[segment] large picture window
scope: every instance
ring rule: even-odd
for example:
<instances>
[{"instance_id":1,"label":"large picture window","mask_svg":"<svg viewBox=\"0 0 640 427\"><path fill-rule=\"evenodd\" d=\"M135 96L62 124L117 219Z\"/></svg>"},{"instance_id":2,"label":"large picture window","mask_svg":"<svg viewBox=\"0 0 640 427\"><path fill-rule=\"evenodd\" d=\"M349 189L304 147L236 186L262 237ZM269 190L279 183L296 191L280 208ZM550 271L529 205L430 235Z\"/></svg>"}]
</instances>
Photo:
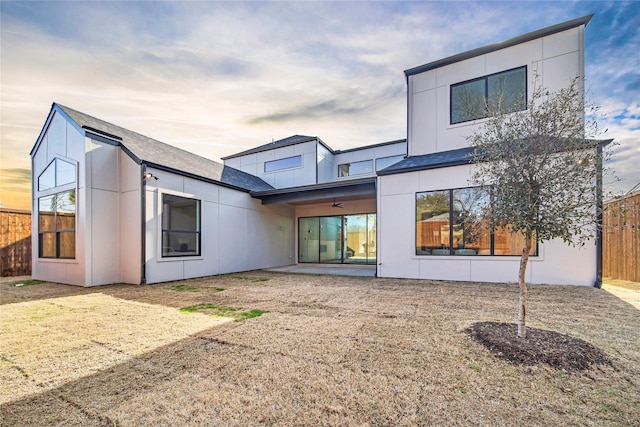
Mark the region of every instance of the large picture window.
<instances>
[{"instance_id":1,"label":"large picture window","mask_svg":"<svg viewBox=\"0 0 640 427\"><path fill-rule=\"evenodd\" d=\"M490 204L490 195L488 191L478 188L463 188L450 190L423 192L416 194L416 255L455 255L466 256L483 255L487 256L514 255L520 255L524 244L524 237L520 234L511 234L509 228L500 227L492 228L489 215L485 208ZM537 246L534 240L531 255L537 255Z\"/></svg>"},{"instance_id":2,"label":"large picture window","mask_svg":"<svg viewBox=\"0 0 640 427\"><path fill-rule=\"evenodd\" d=\"M201 213L200 204L200 200L187 198L169 194L162 194L162 257L200 256L201 252L201 237L200 230L201 222L200 217Z\"/></svg>"},{"instance_id":3,"label":"large picture window","mask_svg":"<svg viewBox=\"0 0 640 427\"><path fill-rule=\"evenodd\" d=\"M498 73L456 84L450 87L450 110L450 123L455 124L487 117L488 109L492 111L514 112L526 109L526 66Z\"/></svg>"},{"instance_id":4,"label":"large picture window","mask_svg":"<svg viewBox=\"0 0 640 427\"><path fill-rule=\"evenodd\" d=\"M39 258L54 258L75 259L75 253L76 203L76 190L71 190L39 198L38 203L38 216Z\"/></svg>"}]
</instances>

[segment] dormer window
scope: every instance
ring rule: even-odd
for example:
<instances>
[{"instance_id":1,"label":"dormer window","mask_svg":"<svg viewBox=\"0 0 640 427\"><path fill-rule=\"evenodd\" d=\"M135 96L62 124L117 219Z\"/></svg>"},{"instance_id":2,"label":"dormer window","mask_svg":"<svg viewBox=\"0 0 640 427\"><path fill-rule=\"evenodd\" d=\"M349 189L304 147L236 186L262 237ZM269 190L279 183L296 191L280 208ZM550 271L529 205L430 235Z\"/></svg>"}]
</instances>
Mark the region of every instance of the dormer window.
<instances>
[{"instance_id":1,"label":"dormer window","mask_svg":"<svg viewBox=\"0 0 640 427\"><path fill-rule=\"evenodd\" d=\"M459 83L450 87L450 124L456 124L488 117L489 111L515 112L526 109L526 80L527 68L521 67Z\"/></svg>"}]
</instances>

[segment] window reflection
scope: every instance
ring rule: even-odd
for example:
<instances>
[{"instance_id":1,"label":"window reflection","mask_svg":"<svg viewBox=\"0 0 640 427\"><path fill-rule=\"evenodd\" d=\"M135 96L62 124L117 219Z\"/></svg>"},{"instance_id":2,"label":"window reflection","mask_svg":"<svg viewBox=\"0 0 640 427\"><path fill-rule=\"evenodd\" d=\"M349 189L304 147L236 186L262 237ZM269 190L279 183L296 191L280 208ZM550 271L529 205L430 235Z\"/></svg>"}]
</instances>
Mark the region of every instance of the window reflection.
<instances>
[{"instance_id":1,"label":"window reflection","mask_svg":"<svg viewBox=\"0 0 640 427\"><path fill-rule=\"evenodd\" d=\"M38 204L39 208L38 213L39 253L39 257L44 258L64 258L71 259L75 258L76 193L76 190L71 190L40 198Z\"/></svg>"},{"instance_id":2,"label":"window reflection","mask_svg":"<svg viewBox=\"0 0 640 427\"><path fill-rule=\"evenodd\" d=\"M521 233L511 234L509 227L499 227L492 229L490 213L491 196L489 191L478 188L464 188L454 190L423 192L416 194L416 255L457 255L461 256L514 255L520 255L524 244L524 237ZM531 250L531 256L538 252L535 238Z\"/></svg>"},{"instance_id":3,"label":"window reflection","mask_svg":"<svg viewBox=\"0 0 640 427\"><path fill-rule=\"evenodd\" d=\"M364 160L366 161L361 161L349 163L341 164L338 167L338 177L344 177L356 175L372 173L373 171L373 160Z\"/></svg>"},{"instance_id":4,"label":"window reflection","mask_svg":"<svg viewBox=\"0 0 640 427\"><path fill-rule=\"evenodd\" d=\"M38 191L42 191L56 187L55 186L55 159L43 172L40 176L38 180Z\"/></svg>"},{"instance_id":5,"label":"window reflection","mask_svg":"<svg viewBox=\"0 0 640 427\"><path fill-rule=\"evenodd\" d=\"M76 182L76 167L73 163L57 158L55 158L47 167L38 178L38 190L42 191L69 184Z\"/></svg>"},{"instance_id":6,"label":"window reflection","mask_svg":"<svg viewBox=\"0 0 640 427\"><path fill-rule=\"evenodd\" d=\"M454 225L453 235L454 239L453 246L454 254L459 255L490 255L491 243L491 229L488 215L486 215L486 209L489 205L490 200L490 196L487 191L477 188L466 188L453 191L453 203Z\"/></svg>"}]
</instances>

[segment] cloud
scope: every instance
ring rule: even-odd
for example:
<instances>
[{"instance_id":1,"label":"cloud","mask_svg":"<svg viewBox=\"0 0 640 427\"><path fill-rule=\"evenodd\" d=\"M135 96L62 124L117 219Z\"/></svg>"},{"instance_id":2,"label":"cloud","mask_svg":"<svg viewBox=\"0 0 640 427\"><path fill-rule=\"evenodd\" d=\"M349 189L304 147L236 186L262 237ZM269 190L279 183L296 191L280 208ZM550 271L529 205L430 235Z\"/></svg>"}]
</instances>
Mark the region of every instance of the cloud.
<instances>
[{"instance_id":1,"label":"cloud","mask_svg":"<svg viewBox=\"0 0 640 427\"><path fill-rule=\"evenodd\" d=\"M3 170L3 177L2 179L4 184L16 185L23 185L27 180L27 182L31 180L31 170L23 168L7 168Z\"/></svg>"},{"instance_id":2,"label":"cloud","mask_svg":"<svg viewBox=\"0 0 640 427\"><path fill-rule=\"evenodd\" d=\"M597 13L585 32L587 77L596 102L608 116L609 135L626 144L634 144L638 122L639 57L629 53L640 51L638 2L544 2L544 8L533 2L12 2L0 1L2 80L2 166L29 167L29 152L54 101L215 160L223 156L294 134L317 135L338 150L406 137L406 86L403 70L593 12ZM624 158L615 164L626 170L629 160Z\"/></svg>"}]
</instances>

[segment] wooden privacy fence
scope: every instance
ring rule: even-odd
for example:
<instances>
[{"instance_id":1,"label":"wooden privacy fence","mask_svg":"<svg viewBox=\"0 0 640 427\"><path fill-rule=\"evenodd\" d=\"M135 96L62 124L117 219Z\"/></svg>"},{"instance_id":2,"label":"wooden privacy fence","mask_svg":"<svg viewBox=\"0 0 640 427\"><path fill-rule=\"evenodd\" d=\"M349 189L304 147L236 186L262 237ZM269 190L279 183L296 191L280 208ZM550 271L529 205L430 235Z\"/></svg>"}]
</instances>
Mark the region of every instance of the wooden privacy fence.
<instances>
[{"instance_id":1,"label":"wooden privacy fence","mask_svg":"<svg viewBox=\"0 0 640 427\"><path fill-rule=\"evenodd\" d=\"M640 282L640 190L621 198L605 202L603 216L603 275L608 278Z\"/></svg>"},{"instance_id":2,"label":"wooden privacy fence","mask_svg":"<svg viewBox=\"0 0 640 427\"><path fill-rule=\"evenodd\" d=\"M0 211L0 277L27 275L31 275L31 232L32 228L31 217L31 212L20 210L2 208Z\"/></svg>"}]
</instances>

